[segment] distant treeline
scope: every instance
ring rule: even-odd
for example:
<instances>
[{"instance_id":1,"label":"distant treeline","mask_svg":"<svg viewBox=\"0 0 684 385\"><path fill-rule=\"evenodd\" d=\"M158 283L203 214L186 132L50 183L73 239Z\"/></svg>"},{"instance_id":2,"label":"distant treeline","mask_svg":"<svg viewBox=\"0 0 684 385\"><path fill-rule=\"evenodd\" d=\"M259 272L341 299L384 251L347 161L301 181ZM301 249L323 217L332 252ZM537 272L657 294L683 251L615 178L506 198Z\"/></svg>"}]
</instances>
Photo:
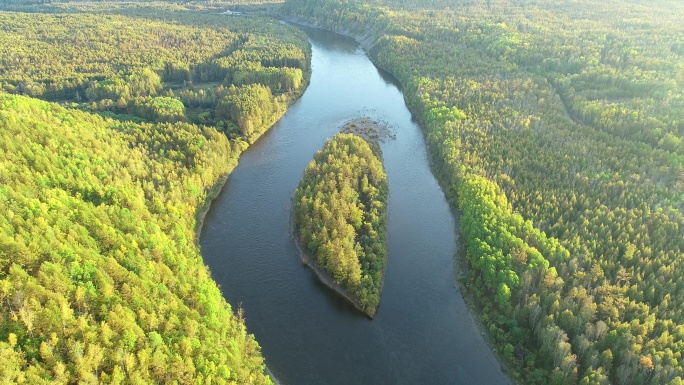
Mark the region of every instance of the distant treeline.
<instances>
[{"instance_id":1,"label":"distant treeline","mask_svg":"<svg viewBox=\"0 0 684 385\"><path fill-rule=\"evenodd\" d=\"M54 101L78 103L88 110L136 116L149 121L186 121L217 126L231 135L244 137L251 141L280 117L308 76L308 46L301 32L282 32L284 27L269 19L235 18L209 13L158 10L153 20L143 18L145 11L128 9L129 16L81 14L40 14L0 13L0 50L9 53L0 57L0 90ZM175 22L162 21L171 17Z\"/></svg>"}]
</instances>

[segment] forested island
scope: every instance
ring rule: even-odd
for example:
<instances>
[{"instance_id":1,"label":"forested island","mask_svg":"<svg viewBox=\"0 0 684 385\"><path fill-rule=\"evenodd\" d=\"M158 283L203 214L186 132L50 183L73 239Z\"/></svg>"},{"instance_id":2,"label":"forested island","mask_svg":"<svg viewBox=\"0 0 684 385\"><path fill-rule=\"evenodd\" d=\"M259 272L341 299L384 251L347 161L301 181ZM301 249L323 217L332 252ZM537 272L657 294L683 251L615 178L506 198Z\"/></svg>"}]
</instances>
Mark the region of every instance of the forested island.
<instances>
[{"instance_id":1,"label":"forested island","mask_svg":"<svg viewBox=\"0 0 684 385\"><path fill-rule=\"evenodd\" d=\"M454 209L460 213L461 238L464 246L462 288L472 299L497 350L515 378L527 384L681 384L684 378L684 288L682 284L684 247L684 66L682 4L667 1L627 2L506 0L502 1L288 0L282 9L287 18L371 40L369 58L400 80L408 104L419 120L427 138L435 172Z\"/></svg>"},{"instance_id":2,"label":"forested island","mask_svg":"<svg viewBox=\"0 0 684 385\"><path fill-rule=\"evenodd\" d=\"M323 282L349 300L360 310L372 318L379 304L387 256L385 235L388 187L378 147L375 153L367 141L359 135L350 133L340 133L327 141L308 166L294 196L292 210L295 239L299 244L302 260L312 268ZM350 123L345 129L356 127L358 123Z\"/></svg>"},{"instance_id":3,"label":"forested island","mask_svg":"<svg viewBox=\"0 0 684 385\"><path fill-rule=\"evenodd\" d=\"M38 1L45 8L30 9L31 2L9 2L30 11L45 10L52 13L0 12L0 267L0 383L271 383L256 341L246 330L241 310L229 306L204 264L195 241L196 215L209 200L208 192L236 166L239 155L278 119L309 83L309 47L305 35L295 29L262 17L228 18L201 1L185 6L166 3L137 2L89 4L69 3Z\"/></svg>"},{"instance_id":4,"label":"forested island","mask_svg":"<svg viewBox=\"0 0 684 385\"><path fill-rule=\"evenodd\" d=\"M526 384L684 384L684 123L684 5L676 1L514 0L287 0L283 5L258 6L258 14L279 9L279 16L365 38L370 59L400 80L406 101L424 130L435 174L459 219L463 253L456 257L462 289L478 312L495 349L515 379ZM303 33L267 17L221 15L229 7L268 0L109 1L5 0L0 11L0 345L0 382L17 383L271 383L256 341L245 329L242 311L230 307L205 266L195 241L198 218L241 154L278 120L308 84L310 49ZM341 135L329 141L307 171L292 203L298 240L371 317L379 301L386 256L384 234L387 187L379 156L359 136Z\"/></svg>"}]
</instances>

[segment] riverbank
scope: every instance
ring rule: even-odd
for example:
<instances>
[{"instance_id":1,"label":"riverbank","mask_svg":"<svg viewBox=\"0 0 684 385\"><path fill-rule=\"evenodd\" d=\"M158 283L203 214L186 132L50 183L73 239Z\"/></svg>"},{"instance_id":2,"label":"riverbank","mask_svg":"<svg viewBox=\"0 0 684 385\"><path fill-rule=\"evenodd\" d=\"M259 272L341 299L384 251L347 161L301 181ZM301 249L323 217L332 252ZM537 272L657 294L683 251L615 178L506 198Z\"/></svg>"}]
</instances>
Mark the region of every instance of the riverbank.
<instances>
[{"instance_id":1,"label":"riverbank","mask_svg":"<svg viewBox=\"0 0 684 385\"><path fill-rule=\"evenodd\" d=\"M460 293L469 311L471 317L478 330L495 357L503 373L507 375L512 384L517 385L521 383L513 377L513 371L510 365L498 349L499 345L495 343L484 320L484 308L469 283L470 269L466 253L466 240L458 227L456 233L457 241L457 248L454 258L454 269L453 274L459 288ZM449 170L443 166L442 161L427 139L427 133L423 120L412 108L411 104L407 102L407 106L417 120L423 134L426 138L426 145L429 156L429 166L446 198L453 216L458 220L462 214L458 206L458 197L456 191L447 183L450 178ZM382 68L375 62L376 67Z\"/></svg>"},{"instance_id":2,"label":"riverbank","mask_svg":"<svg viewBox=\"0 0 684 385\"><path fill-rule=\"evenodd\" d=\"M370 50L380 36L380 31L363 31L362 26L358 26L359 30L347 29L339 29L341 28L332 29L325 26L319 22L312 22L300 19L289 17L285 17L276 14L274 17L281 18L279 19L293 25L319 29L335 33L354 39L366 53Z\"/></svg>"},{"instance_id":3,"label":"riverbank","mask_svg":"<svg viewBox=\"0 0 684 385\"><path fill-rule=\"evenodd\" d=\"M207 213L210 209L213 202L219 195L233 170L237 167L239 160L244 150L238 156L235 161L229 168L225 174L219 178L215 184L208 190L204 203L197 210L195 216L195 242L198 243ZM286 108L282 115L276 117L269 127L252 140L247 148L252 145L257 141L277 123L287 112L290 107L300 99L310 84L312 70L310 61L311 59L311 46L306 53L308 62L307 67L303 74L304 76L300 86L292 95L288 100Z\"/></svg>"},{"instance_id":4,"label":"riverbank","mask_svg":"<svg viewBox=\"0 0 684 385\"><path fill-rule=\"evenodd\" d=\"M479 302L468 284L468 272L467 259L465 253L465 247L459 246L454 257L454 268L453 275L460 293L479 332L496 358L503 372L507 374L512 383L519 384L512 376L512 371L508 363L499 352L483 320L483 307ZM378 68L387 72L399 82L403 88L403 83L393 74L382 66L368 54L374 44L382 35L383 31L373 30L368 30L367 26L356 25L357 29L343 28L330 28L319 22L314 22L293 18L284 19L292 24L331 31L356 40L364 51L371 62ZM455 192L449 191L445 178L444 171L436 162L441 162L427 140L426 145L428 151L429 165L448 201L452 214L455 218L459 218L458 199ZM427 133L421 118L412 107L404 95L404 100L409 110L416 119L425 138ZM458 228L455 235L459 241L458 245L463 245L464 241Z\"/></svg>"},{"instance_id":5,"label":"riverbank","mask_svg":"<svg viewBox=\"0 0 684 385\"><path fill-rule=\"evenodd\" d=\"M500 347L494 341L484 320L484 309L469 283L470 268L466 253L466 240L458 227L456 231L457 249L454 256L454 268L453 275L466 306L475 325L496 359L502 372L507 375L512 384L517 385L521 383L513 377L513 371L510 365L497 348ZM407 102L407 106L417 120L422 132L426 139L430 170L435 177L448 202L452 214L458 223L458 219L462 214L458 206L458 197L456 191L451 189L448 183L450 178L448 174L449 170L443 167L442 161L427 140L427 132L422 118L416 114L411 105ZM382 68L375 62L376 67Z\"/></svg>"},{"instance_id":6,"label":"riverbank","mask_svg":"<svg viewBox=\"0 0 684 385\"><path fill-rule=\"evenodd\" d=\"M266 129L255 138L249 142L249 146L238 155L228 167L226 171L206 193L205 199L203 203L197 210L195 214L195 242L199 247L199 242L206 217L214 201L220 194L234 169L237 167L240 158L246 149L255 143L277 123L285 114L290 107L300 99L307 89L310 83L312 71L311 64L311 48L309 44L306 54L307 67L303 74L303 80L299 88L288 98L287 107L281 116L276 117L267 129ZM281 381L277 378L271 369L264 363L266 369L266 373L271 379L275 385L280 385Z\"/></svg>"},{"instance_id":7,"label":"riverbank","mask_svg":"<svg viewBox=\"0 0 684 385\"><path fill-rule=\"evenodd\" d=\"M456 236L458 240L456 254L454 258L454 276L456 280L462 297L470 313L471 317L479 332L489 347L496 358L503 373L507 375L513 385L519 385L520 383L517 379L513 377L513 372L509 364L500 352L496 349L496 345L486 326L483 318L484 314L483 309L470 285L470 268L466 254L466 240L459 231ZM460 217L460 213L454 205L452 211L455 211L456 218ZM441 186L442 182L438 179Z\"/></svg>"},{"instance_id":8,"label":"riverbank","mask_svg":"<svg viewBox=\"0 0 684 385\"><path fill-rule=\"evenodd\" d=\"M337 283L331 274L318 264L316 257L308 252L306 245L300 242L299 229L294 219L295 201L291 201L289 224L289 230L291 237L295 243L302 262L311 268L322 283L352 304L357 309L372 319L376 313L384 282L384 276L387 264L386 259L386 242L383 243L385 257L377 288L378 301L375 306L363 306L360 297L341 284ZM379 144L385 139L393 136L386 123L366 117L359 117L349 121L343 125L338 133L343 134L354 135L367 144L372 153L367 155L382 163L382 152ZM383 225L378 231L382 233L382 240L386 230ZM357 255L360 264L365 261ZM381 223L386 223L386 213ZM369 270L361 274L372 274Z\"/></svg>"},{"instance_id":9,"label":"riverbank","mask_svg":"<svg viewBox=\"0 0 684 385\"><path fill-rule=\"evenodd\" d=\"M199 241L206 217L214 201L220 194L228 180L232 172L237 166L240 158L246 149L244 149L228 168L225 174L221 176L213 186L208 190L203 204L197 209L195 217L195 243L199 245ZM309 84L311 71L310 68L307 72L307 77L300 88L292 99L288 104L288 109L302 96ZM247 148L255 143L277 123L287 111L287 108L283 114L275 119L269 127L251 142ZM281 383L271 370L266 365L266 372L272 380L275 385L280 385Z\"/></svg>"},{"instance_id":10,"label":"riverbank","mask_svg":"<svg viewBox=\"0 0 684 385\"><path fill-rule=\"evenodd\" d=\"M454 256L454 269L453 274L459 289L461 296L467 307L471 317L481 336L496 358L502 372L506 374L511 383L516 385L520 383L513 376L513 371L508 362L498 350L499 345L495 343L484 321L484 308L477 299L469 283L470 275L470 268L466 254L466 240L458 227L456 231L457 247ZM421 130L426 140L430 169L447 199L451 213L459 224L461 213L458 207L458 197L455 190L451 189L447 181L450 177L448 168L440 167L442 161L427 139L427 132L422 118L413 109L407 101L406 105L416 119ZM382 68L377 63L373 62L377 67ZM403 99L406 100L406 94Z\"/></svg>"},{"instance_id":11,"label":"riverbank","mask_svg":"<svg viewBox=\"0 0 684 385\"><path fill-rule=\"evenodd\" d=\"M346 300L359 311L367 316L368 318L373 319L375 314L375 310L371 314L361 307L359 299L340 285L336 283L332 277L318 265L314 257L307 252L299 240L298 233L296 230L292 213L290 215L290 235L297 248L302 263L313 271L319 280L321 282L338 295Z\"/></svg>"}]
</instances>

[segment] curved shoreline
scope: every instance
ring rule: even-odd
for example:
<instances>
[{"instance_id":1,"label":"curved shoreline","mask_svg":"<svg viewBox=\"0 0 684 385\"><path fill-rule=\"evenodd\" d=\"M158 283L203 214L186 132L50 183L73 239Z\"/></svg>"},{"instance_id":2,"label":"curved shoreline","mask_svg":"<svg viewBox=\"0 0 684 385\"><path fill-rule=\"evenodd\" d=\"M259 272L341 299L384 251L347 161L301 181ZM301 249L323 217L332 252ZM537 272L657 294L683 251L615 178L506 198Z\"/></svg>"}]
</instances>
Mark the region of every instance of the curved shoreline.
<instances>
[{"instance_id":1,"label":"curved shoreline","mask_svg":"<svg viewBox=\"0 0 684 385\"><path fill-rule=\"evenodd\" d=\"M375 312L372 315L362 308L357 298L340 285L335 282L333 278L318 265L313 256L306 252L304 247L299 240L293 218L292 207L290 207L290 235L297 248L301 260L304 265L309 267L315 274L321 283L346 300L356 309L371 319L373 319Z\"/></svg>"},{"instance_id":2,"label":"curved shoreline","mask_svg":"<svg viewBox=\"0 0 684 385\"><path fill-rule=\"evenodd\" d=\"M277 116L269 126L255 138L251 141L246 149L241 151L239 155L234 159L234 163L230 165L225 174L218 178L214 185L208 190L204 202L201 207L197 207L195 215L195 243L199 246L199 240L204 223L205 218L212 205L213 201L218 197L232 172L236 168L243 153L269 131L280 121L287 112L291 106L299 100L307 90L311 80L312 69L311 64L311 47L309 43L306 50L307 67L303 74L303 80L299 87L287 101L287 105L284 112L279 116Z\"/></svg>"},{"instance_id":3,"label":"curved shoreline","mask_svg":"<svg viewBox=\"0 0 684 385\"><path fill-rule=\"evenodd\" d=\"M195 214L195 221L194 225L195 235L194 242L199 248L199 242L205 219L215 200L220 194L233 171L239 165L239 160L244 152L275 126L286 113L291 106L299 100L306 91L310 83L312 71L311 62L311 46L309 45L306 53L307 59L307 67L304 73L304 77L300 86L295 92L291 99L289 99L285 111L281 115L274 119L272 123L250 143L248 147L239 154L228 167L224 175L220 176L211 188L207 191L206 196L202 205L197 207ZM280 381L270 369L265 361L265 358L262 354L264 368L266 373L271 379L275 385L281 385ZM200 257L202 254L200 247Z\"/></svg>"},{"instance_id":4,"label":"curved shoreline","mask_svg":"<svg viewBox=\"0 0 684 385\"><path fill-rule=\"evenodd\" d=\"M273 16L281 20L296 26L301 26L323 30L335 33L354 39L366 53L373 46L379 37L379 36L370 31L356 32L346 29L332 29L324 26L318 22L312 22L308 20L297 19L290 16L285 17L281 14Z\"/></svg>"},{"instance_id":5,"label":"curved shoreline","mask_svg":"<svg viewBox=\"0 0 684 385\"><path fill-rule=\"evenodd\" d=\"M334 278L317 263L316 258L306 251L306 247L300 242L296 225L293 216L294 201L291 201L290 209L289 222L290 234L297 248L303 264L309 266L314 272L322 283L352 304L358 310L363 313L371 319L373 319L379 305L379 300L377 305L371 309L367 310L361 306L359 298L341 285L335 282ZM380 146L380 142L386 138L393 138L392 134L384 123L378 122L366 117L360 117L351 120L344 124L339 132L356 136L360 138L367 143L376 157L382 162L382 152ZM387 255L386 257L379 286L379 298L381 296L387 264ZM385 222L387 217L387 208L385 211ZM385 239L385 251L387 247Z\"/></svg>"},{"instance_id":6,"label":"curved shoreline","mask_svg":"<svg viewBox=\"0 0 684 385\"><path fill-rule=\"evenodd\" d=\"M453 276L460 293L476 326L498 362L503 372L507 374L512 384L519 384L520 382L512 376L512 371L508 363L500 353L483 321L483 306L479 304L471 288L462 277L468 273L467 258L464 250L459 245L453 259L454 263ZM369 31L352 31L348 29L340 29L325 27L319 22L294 18L289 16L281 19L294 25L320 29L339 34L356 40L374 66L387 72L396 79L399 84L403 85L396 76L379 65L368 53L380 36L376 35L377 31L373 32ZM426 143L430 168L447 199L453 216L457 219L460 215L458 207L445 192L445 183L442 169L435 164L435 156L428 141ZM408 109L417 120L423 135L427 140L426 132L421 117L415 114L407 100L403 90L401 91ZM463 239L460 231L457 227L456 236L458 240Z\"/></svg>"},{"instance_id":7,"label":"curved shoreline","mask_svg":"<svg viewBox=\"0 0 684 385\"><path fill-rule=\"evenodd\" d=\"M199 245L199 240L206 216L214 200L218 197L229 177L236 165L232 165L225 175L221 176L208 192L203 205L197 209L195 217L195 242Z\"/></svg>"}]
</instances>

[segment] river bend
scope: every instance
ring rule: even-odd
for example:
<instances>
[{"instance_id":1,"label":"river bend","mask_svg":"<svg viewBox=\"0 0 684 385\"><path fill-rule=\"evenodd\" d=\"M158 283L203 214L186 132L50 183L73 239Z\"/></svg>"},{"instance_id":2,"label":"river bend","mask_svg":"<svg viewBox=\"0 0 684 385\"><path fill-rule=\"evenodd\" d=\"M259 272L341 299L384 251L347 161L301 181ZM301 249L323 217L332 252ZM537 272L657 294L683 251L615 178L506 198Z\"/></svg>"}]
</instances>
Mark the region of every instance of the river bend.
<instances>
[{"instance_id":1,"label":"river bend","mask_svg":"<svg viewBox=\"0 0 684 385\"><path fill-rule=\"evenodd\" d=\"M200 239L203 258L230 304L244 309L248 330L256 336L268 366L281 383L292 384L510 384L484 340L462 298L454 278L453 259L456 248L456 224L444 195L430 170L423 135L404 103L403 96L392 78L374 67L354 40L325 31L305 28L312 45L312 75L310 85L301 98L271 130L245 152L206 217ZM333 136L344 123L360 115L387 122L397 137L381 144L390 191L388 209L388 261L383 292L375 320L370 320L317 281L311 270L303 266L289 232L290 200L307 164L326 139Z\"/></svg>"}]
</instances>

